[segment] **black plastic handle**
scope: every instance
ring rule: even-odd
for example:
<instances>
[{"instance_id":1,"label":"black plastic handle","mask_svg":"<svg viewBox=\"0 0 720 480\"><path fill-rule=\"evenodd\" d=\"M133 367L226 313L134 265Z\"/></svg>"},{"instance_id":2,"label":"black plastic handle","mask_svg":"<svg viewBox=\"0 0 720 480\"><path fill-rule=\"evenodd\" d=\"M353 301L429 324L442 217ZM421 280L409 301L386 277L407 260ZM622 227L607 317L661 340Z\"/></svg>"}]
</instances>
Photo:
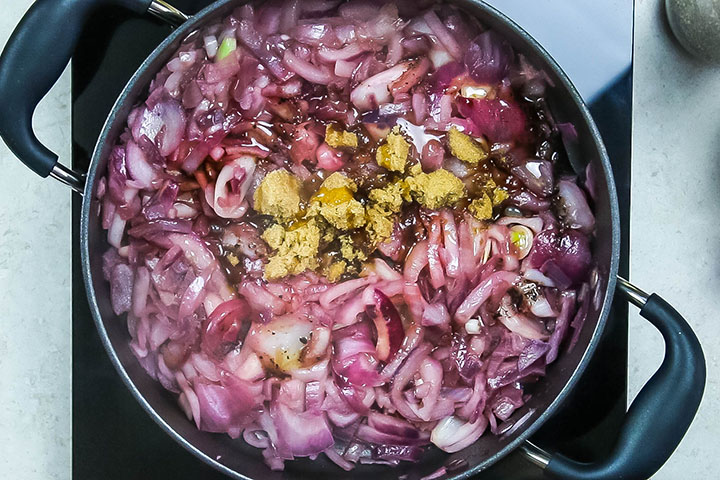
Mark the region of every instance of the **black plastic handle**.
<instances>
[{"instance_id":1,"label":"black plastic handle","mask_svg":"<svg viewBox=\"0 0 720 480\"><path fill-rule=\"evenodd\" d=\"M32 117L38 104L56 82L71 58L85 22L92 11L100 6L120 6L142 14L150 8L151 0L37 0L27 12L11 36L0 58L0 103L4 112L0 117L0 135L13 153L26 165L41 177L47 177L56 165L59 158L38 140L32 128Z\"/></svg>"},{"instance_id":2,"label":"black plastic handle","mask_svg":"<svg viewBox=\"0 0 720 480\"><path fill-rule=\"evenodd\" d=\"M545 473L554 478L578 480L608 480L612 479L643 480L653 475L670 457L686 433L696 413L702 398L706 379L705 359L698 339L684 318L670 305L655 293L647 297L639 290L628 284L621 287L634 303L642 306L640 314L654 325L662 334L665 344L665 357L660 367L638 394L626 415L625 421L616 444L608 459L599 463L580 463L556 453L545 467Z\"/></svg>"}]
</instances>

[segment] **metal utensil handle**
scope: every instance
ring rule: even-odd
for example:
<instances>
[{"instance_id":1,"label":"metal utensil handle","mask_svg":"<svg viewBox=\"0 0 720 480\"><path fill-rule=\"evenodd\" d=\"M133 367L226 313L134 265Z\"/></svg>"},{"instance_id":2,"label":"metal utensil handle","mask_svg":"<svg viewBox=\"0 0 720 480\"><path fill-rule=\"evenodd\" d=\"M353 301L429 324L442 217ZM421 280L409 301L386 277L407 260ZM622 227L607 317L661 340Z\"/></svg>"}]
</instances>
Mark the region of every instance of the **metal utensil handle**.
<instances>
[{"instance_id":1,"label":"metal utensil handle","mask_svg":"<svg viewBox=\"0 0 720 480\"><path fill-rule=\"evenodd\" d=\"M168 23L175 26L179 26L190 18L181 11L163 0L153 0L147 10L147 12Z\"/></svg>"},{"instance_id":2,"label":"metal utensil handle","mask_svg":"<svg viewBox=\"0 0 720 480\"><path fill-rule=\"evenodd\" d=\"M546 475L553 478L579 480L621 479L626 480L640 480L649 478L667 461L686 433L696 413L703 395L706 377L706 366L701 346L696 336L684 318L670 305L656 294L649 295L622 278L618 277L618 290L632 303L640 308L640 314L654 325L661 333L665 342L665 357L660 367L642 389L627 412L621 432L612 452L606 460L596 463L581 463L559 454L551 455L530 442L520 447L529 460L544 469Z\"/></svg>"},{"instance_id":3,"label":"metal utensil handle","mask_svg":"<svg viewBox=\"0 0 720 480\"><path fill-rule=\"evenodd\" d=\"M90 15L96 8L104 6L120 6L140 14L151 13L172 24L182 23L188 17L162 0L37 0L26 13L12 34L0 57L0 104L6 114L0 115L0 135L15 156L41 177L51 176L72 188L76 192L83 193L85 181L85 174L70 169L58 163L58 156L40 142L33 131L32 120L37 105L56 82L71 58L84 25Z\"/></svg>"}]
</instances>

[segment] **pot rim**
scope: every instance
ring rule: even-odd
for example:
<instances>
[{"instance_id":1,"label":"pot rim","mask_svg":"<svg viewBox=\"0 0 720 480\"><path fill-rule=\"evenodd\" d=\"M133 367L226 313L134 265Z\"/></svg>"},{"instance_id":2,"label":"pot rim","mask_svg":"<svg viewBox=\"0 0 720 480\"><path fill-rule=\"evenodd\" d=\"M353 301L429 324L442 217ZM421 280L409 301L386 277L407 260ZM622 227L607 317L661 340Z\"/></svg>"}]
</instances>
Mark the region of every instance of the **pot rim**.
<instances>
[{"instance_id":1,"label":"pot rim","mask_svg":"<svg viewBox=\"0 0 720 480\"><path fill-rule=\"evenodd\" d=\"M610 206L611 232L611 256L604 298L595 330L585 351L570 377L550 405L512 440L494 454L447 479L456 480L469 478L502 459L531 437L563 404L586 368L596 349L606 325L614 295L620 255L620 237L619 208L616 189L608 155L599 131L584 101L567 75L548 52L529 34L511 19L492 6L481 0L455 0L450 2L459 6L468 5L483 15L502 23L513 31L555 74L562 83L561 87L571 98L591 134L606 181ZM94 188L99 175L98 169L103 148L116 122L125 122L127 118L119 118L119 111L126 105L138 82L152 65L161 58L174 52L173 44L191 34L217 13L233 4L241 5L248 2L235 0L218 0L201 10L162 41L136 70L113 105L96 143L88 171L82 203L80 234L82 273L91 312L103 345L122 380L140 405L167 434L191 453L208 465L236 479L253 480L205 454L174 429L149 403L132 380L112 344L100 312L92 279L89 245L89 227Z\"/></svg>"}]
</instances>

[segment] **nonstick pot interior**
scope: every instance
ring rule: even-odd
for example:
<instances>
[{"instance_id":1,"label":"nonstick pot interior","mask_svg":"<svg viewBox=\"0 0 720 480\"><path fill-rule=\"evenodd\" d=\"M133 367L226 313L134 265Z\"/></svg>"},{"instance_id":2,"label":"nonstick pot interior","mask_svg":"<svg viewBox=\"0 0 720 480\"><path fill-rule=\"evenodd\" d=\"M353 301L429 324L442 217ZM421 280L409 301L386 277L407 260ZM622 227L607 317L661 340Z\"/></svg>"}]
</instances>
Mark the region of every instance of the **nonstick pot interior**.
<instances>
[{"instance_id":1,"label":"nonstick pot interior","mask_svg":"<svg viewBox=\"0 0 720 480\"><path fill-rule=\"evenodd\" d=\"M344 472L322 456L314 461L303 459L286 463L286 472L271 472L263 461L260 450L250 447L240 439L232 440L227 435L201 432L185 416L177 405L176 395L168 392L143 370L129 348L130 339L124 318L117 318L111 309L109 286L102 276L102 255L109 247L100 223L99 204L94 195L97 181L104 173L110 149L124 128L127 116L132 107L145 96L151 80L167 61L183 39L207 22L223 16L242 3L235 0L222 0L205 9L180 28L156 49L133 77L115 105L99 139L88 175L82 214L81 237L82 262L90 306L102 340L117 370L138 401L167 433L202 460L234 477L272 480L310 478L355 478L394 479L403 474L410 480L427 475L454 459L467 462L468 468L457 472L455 478L463 478L488 466L504 456L532 434L560 405L582 371L597 343L607 318L614 288L619 244L618 207L608 159L598 132L576 90L552 59L531 37L491 7L479 1L453 2L480 19L482 23L500 33L537 68L545 71L551 80L546 97L556 122L572 122L578 133L578 140L567 145L573 169L581 175L589 163L594 175L597 231L594 243L594 255L599 273L594 284L599 302L591 308L577 345L548 368L547 376L532 387L532 399L512 416L519 418L532 411L526 422L510 436L500 437L486 434L470 447L451 456L432 448L418 464L404 464L395 468L362 465L351 472Z\"/></svg>"}]
</instances>

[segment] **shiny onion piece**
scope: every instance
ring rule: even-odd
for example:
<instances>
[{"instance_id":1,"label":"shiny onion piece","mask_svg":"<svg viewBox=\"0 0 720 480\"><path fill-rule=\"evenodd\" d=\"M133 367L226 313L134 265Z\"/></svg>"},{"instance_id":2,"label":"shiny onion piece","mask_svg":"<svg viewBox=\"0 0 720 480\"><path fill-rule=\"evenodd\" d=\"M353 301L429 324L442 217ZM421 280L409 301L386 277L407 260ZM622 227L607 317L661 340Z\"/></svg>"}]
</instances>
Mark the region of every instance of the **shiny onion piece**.
<instances>
[{"instance_id":1,"label":"shiny onion piece","mask_svg":"<svg viewBox=\"0 0 720 480\"><path fill-rule=\"evenodd\" d=\"M379 360L386 361L400 349L404 336L404 332L401 318L399 313L389 298L380 290L380 289L374 288L374 299L376 312L373 319L377 334L377 341L376 350Z\"/></svg>"},{"instance_id":2,"label":"shiny onion piece","mask_svg":"<svg viewBox=\"0 0 720 480\"><path fill-rule=\"evenodd\" d=\"M109 153L106 171L98 183L99 216L110 247L101 260L114 313L127 321L131 350L146 373L177 396L179 407L199 429L240 438L259 450L271 470L282 470L288 460L324 454L343 471L359 463L396 464L419 461L432 446L451 453L465 449L483 435L513 435L536 411L527 408L529 389L577 339L598 292L591 288L594 180L588 169L586 185L564 171L562 138L578 137L572 124L554 124L544 102L548 79L498 34L451 5L422 2L377 3L364 0L277 0L245 4L186 39L150 84L148 96L129 113L126 128Z\"/></svg>"}]
</instances>

